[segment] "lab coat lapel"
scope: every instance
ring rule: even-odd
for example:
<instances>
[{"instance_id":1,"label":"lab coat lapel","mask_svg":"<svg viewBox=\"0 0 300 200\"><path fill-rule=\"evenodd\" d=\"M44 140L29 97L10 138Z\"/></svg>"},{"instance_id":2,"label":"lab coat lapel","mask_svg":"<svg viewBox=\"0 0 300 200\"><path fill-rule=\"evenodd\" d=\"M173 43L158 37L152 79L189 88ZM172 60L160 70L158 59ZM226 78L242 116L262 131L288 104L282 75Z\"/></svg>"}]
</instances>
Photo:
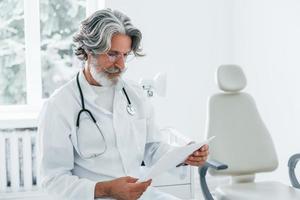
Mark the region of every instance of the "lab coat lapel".
<instances>
[{"instance_id":1,"label":"lab coat lapel","mask_svg":"<svg viewBox=\"0 0 300 200\"><path fill-rule=\"evenodd\" d=\"M115 91L115 95L113 109L113 124L115 131L118 149L119 149L124 169L126 175L127 174L128 175L130 166L129 159L127 159L131 156L130 147L130 142L131 138L129 137L130 125L128 114L126 110L127 102L122 91L122 87L119 83L116 87Z\"/></svg>"}]
</instances>

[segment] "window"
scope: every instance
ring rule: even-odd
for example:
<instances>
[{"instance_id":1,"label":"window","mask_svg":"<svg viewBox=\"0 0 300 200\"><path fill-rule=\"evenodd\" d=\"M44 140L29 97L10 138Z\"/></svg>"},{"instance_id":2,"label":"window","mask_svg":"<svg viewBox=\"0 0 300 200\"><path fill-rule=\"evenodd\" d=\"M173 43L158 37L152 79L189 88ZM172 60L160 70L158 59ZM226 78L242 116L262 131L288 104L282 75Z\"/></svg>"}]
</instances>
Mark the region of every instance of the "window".
<instances>
[{"instance_id":1,"label":"window","mask_svg":"<svg viewBox=\"0 0 300 200\"><path fill-rule=\"evenodd\" d=\"M73 54L72 39L73 34L77 31L80 23L87 15L98 9L104 8L104 1L94 0L1 0L0 5L1 12L0 16L0 111L8 111L37 110L36 107L40 107L43 98L49 97L53 91L71 78L80 67L77 60Z\"/></svg>"},{"instance_id":2,"label":"window","mask_svg":"<svg viewBox=\"0 0 300 200\"><path fill-rule=\"evenodd\" d=\"M26 85L25 62L25 49L24 26L24 10L23 1L17 0L4 0L0 2L0 67L0 105L22 104L26 104Z\"/></svg>"},{"instance_id":3,"label":"window","mask_svg":"<svg viewBox=\"0 0 300 200\"><path fill-rule=\"evenodd\" d=\"M73 0L69 1L53 0L41 0L40 3L41 47L42 78L42 91L43 97L49 97L54 90L72 77L78 70L78 66L72 50L72 40L73 34L77 31L81 21L84 19L86 14L85 9L86 8L84 0L77 0L77 2Z\"/></svg>"}]
</instances>

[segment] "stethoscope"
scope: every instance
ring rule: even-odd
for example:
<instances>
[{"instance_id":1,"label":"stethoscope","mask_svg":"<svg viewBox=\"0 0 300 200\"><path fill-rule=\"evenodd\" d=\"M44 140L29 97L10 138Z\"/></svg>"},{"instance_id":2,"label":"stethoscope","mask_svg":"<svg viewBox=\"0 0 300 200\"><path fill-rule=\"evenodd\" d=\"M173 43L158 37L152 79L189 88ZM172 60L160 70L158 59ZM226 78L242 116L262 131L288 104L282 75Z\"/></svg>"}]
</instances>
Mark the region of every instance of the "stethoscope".
<instances>
[{"instance_id":1,"label":"stethoscope","mask_svg":"<svg viewBox=\"0 0 300 200\"><path fill-rule=\"evenodd\" d=\"M78 142L78 134L77 132L79 128L80 124L80 117L82 113L87 113L88 115L91 119L100 133L103 140L105 144L104 150L102 152L98 153L93 153L93 154L89 156L85 156L81 153L80 148L78 143L77 147L78 145L78 152L81 157L85 159L89 159L97 157L103 154L104 154L107 149L107 145L105 139L105 138L96 120L91 111L85 108L85 103L83 94L79 81L79 75L80 73L78 71L76 78L77 86L79 90L81 103L81 109L78 114L77 116L76 125L76 138ZM135 108L132 104L124 87L122 87L122 90L127 100L127 105L126 109L129 115L133 116L136 112Z\"/></svg>"}]
</instances>

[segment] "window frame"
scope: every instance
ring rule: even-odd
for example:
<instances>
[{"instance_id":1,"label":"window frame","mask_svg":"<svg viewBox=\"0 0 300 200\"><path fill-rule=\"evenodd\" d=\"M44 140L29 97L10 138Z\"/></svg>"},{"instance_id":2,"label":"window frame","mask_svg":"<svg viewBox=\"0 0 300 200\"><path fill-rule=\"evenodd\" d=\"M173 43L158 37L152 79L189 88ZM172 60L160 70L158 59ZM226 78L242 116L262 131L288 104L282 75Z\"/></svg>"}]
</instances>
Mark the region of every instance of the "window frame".
<instances>
[{"instance_id":1,"label":"window frame","mask_svg":"<svg viewBox=\"0 0 300 200\"><path fill-rule=\"evenodd\" d=\"M41 45L40 21L40 17L39 0L24 0L24 24L25 46L25 51L26 85L26 104L18 105L0 105L0 129L9 126L13 126L14 121L18 121L19 123L23 120L28 120L31 122L29 124L35 123L36 120L43 103L46 99L42 99L42 77L41 56L40 43ZM105 0L86 0L86 15L88 16L96 10L105 8Z\"/></svg>"}]
</instances>

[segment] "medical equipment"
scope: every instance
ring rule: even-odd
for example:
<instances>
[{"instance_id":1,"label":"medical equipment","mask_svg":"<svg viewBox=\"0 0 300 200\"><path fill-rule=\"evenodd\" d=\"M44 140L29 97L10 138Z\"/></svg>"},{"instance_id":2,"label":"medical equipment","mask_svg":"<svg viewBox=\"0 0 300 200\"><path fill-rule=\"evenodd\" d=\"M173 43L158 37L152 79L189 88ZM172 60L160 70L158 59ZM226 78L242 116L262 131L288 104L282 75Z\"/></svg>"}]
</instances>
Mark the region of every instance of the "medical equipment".
<instances>
[{"instance_id":1,"label":"medical equipment","mask_svg":"<svg viewBox=\"0 0 300 200\"><path fill-rule=\"evenodd\" d=\"M77 116L76 125L76 138L78 142L78 131L80 124L80 117L82 113L87 113L95 125L104 141L105 146L103 151L102 151L99 153L94 153L90 156L84 156L81 152L79 145L77 145L78 147L78 152L81 157L85 159L89 159L97 157L101 155L105 152L107 148L107 144L106 143L105 138L95 118L91 112L91 111L85 108L85 103L83 94L79 81L79 72L76 77L77 86L79 90L81 102L81 105L82 107ZM124 87L123 86L122 90L127 100L127 110L128 114L133 115L131 116L135 115L136 110L135 109L130 100Z\"/></svg>"},{"instance_id":2,"label":"medical equipment","mask_svg":"<svg viewBox=\"0 0 300 200\"><path fill-rule=\"evenodd\" d=\"M127 106L127 112L131 115L133 116L133 114L134 116L136 111L134 106L132 105L130 100L124 87L123 86L122 90L126 98L128 103Z\"/></svg>"},{"instance_id":3,"label":"medical equipment","mask_svg":"<svg viewBox=\"0 0 300 200\"><path fill-rule=\"evenodd\" d=\"M153 97L154 95L154 91L160 96L165 97L166 95L166 87L167 77L166 73L157 73L153 79L142 79L140 80L140 84L142 87L146 92L148 97Z\"/></svg>"},{"instance_id":4,"label":"medical equipment","mask_svg":"<svg viewBox=\"0 0 300 200\"><path fill-rule=\"evenodd\" d=\"M287 200L300 200L300 190L276 181L255 181L256 174L274 171L278 165L278 158L272 138L261 117L257 108L254 98L249 94L242 91L247 86L247 80L242 68L236 65L222 65L218 68L217 75L217 82L221 92L215 94L209 98L208 107L206 137L215 136L218 138L210 145L210 158L205 165L198 169L200 177L200 185L205 200L235 200L248 199L263 200L267 199L278 200L286 199ZM210 175L219 176L231 176L231 181L228 179L228 184L224 184L214 188L214 192L212 196L206 181L206 174L209 168ZM218 160L226 164L219 163Z\"/></svg>"}]
</instances>

